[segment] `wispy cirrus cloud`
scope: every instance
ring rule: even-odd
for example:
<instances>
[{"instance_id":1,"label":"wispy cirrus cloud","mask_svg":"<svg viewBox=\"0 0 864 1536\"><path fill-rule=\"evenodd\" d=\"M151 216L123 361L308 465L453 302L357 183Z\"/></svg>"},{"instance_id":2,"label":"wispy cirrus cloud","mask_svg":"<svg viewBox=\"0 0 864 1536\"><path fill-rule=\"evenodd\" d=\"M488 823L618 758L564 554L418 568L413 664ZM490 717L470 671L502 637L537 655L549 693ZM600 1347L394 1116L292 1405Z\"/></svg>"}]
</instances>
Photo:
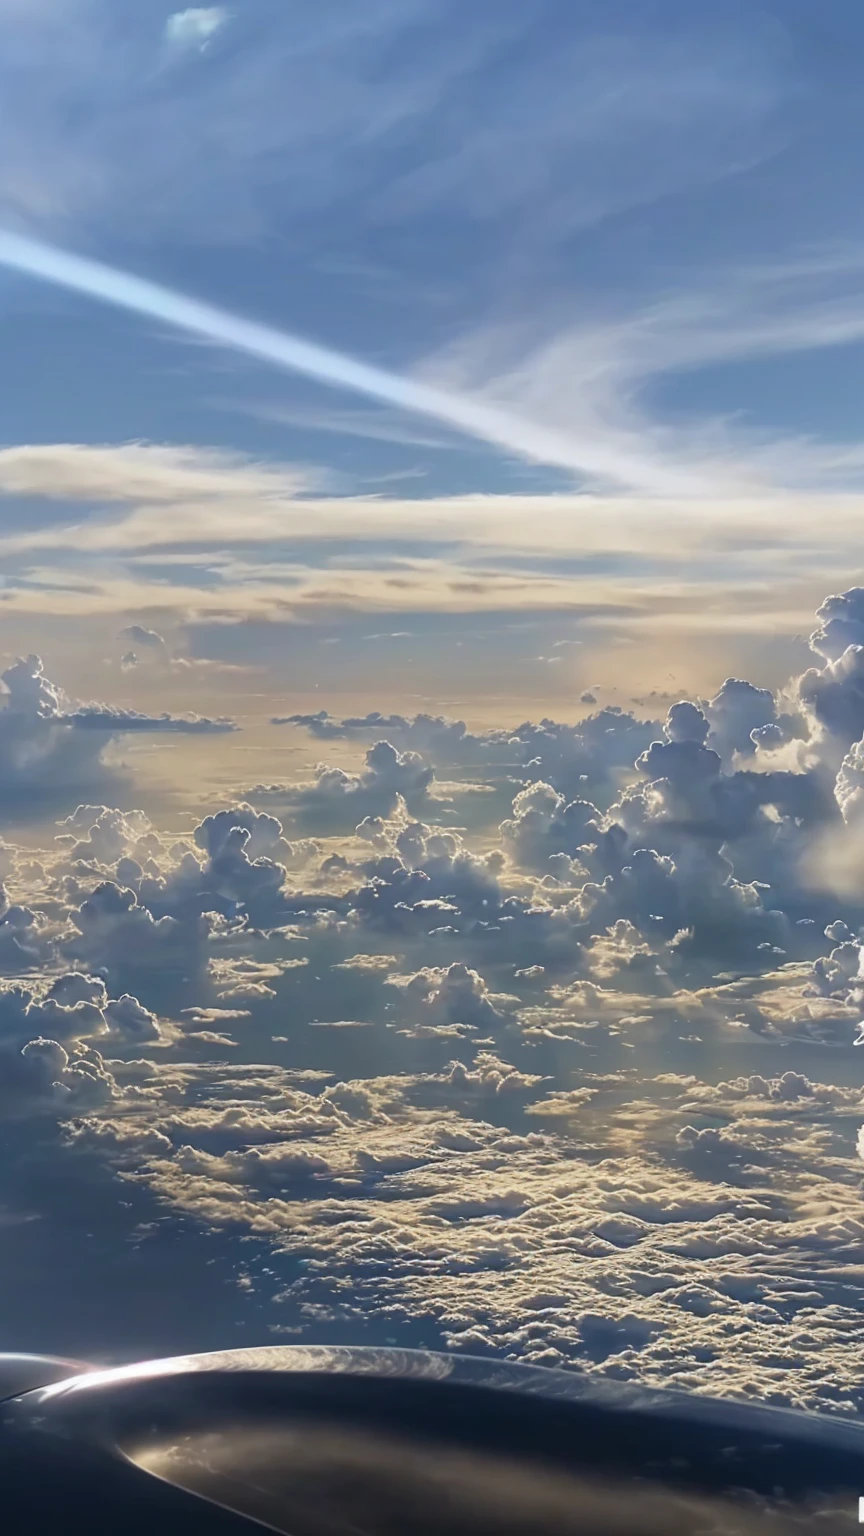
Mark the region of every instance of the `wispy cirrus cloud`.
<instances>
[{"instance_id":1,"label":"wispy cirrus cloud","mask_svg":"<svg viewBox=\"0 0 864 1536\"><path fill-rule=\"evenodd\" d=\"M733 173L771 153L784 141L789 68L782 25L724 0L682 26L674 7L645 24L631 5L615 2L599 17L564 0L500 0L494 7L466 8L450 0L334 0L324 9L313 0L248 0L231 19L231 50L211 46L229 20L226 6L180 8L167 17L158 0L143 0L128 28L118 29L110 0L67 0L51 6L7 1L0 9L0 77L10 125L0 183L1 216L97 218L143 236L157 229L236 242L273 225L275 197L320 226L327 208L342 205L359 236L371 226L393 227L431 216L493 223L519 215L533 251L633 206ZM197 67L183 70L183 89L152 91L166 49ZM69 109L86 96L86 120Z\"/></svg>"},{"instance_id":2,"label":"wispy cirrus cloud","mask_svg":"<svg viewBox=\"0 0 864 1536\"><path fill-rule=\"evenodd\" d=\"M860 250L785 266L774 287L770 265L706 288L660 300L627 317L577 324L538 344L504 328L465 340L415 376L400 375L270 326L252 321L118 269L9 232L0 232L0 264L151 319L294 373L440 423L517 456L572 471L577 476L651 494L739 493L778 485L792 488L823 473L828 482L861 479L864 449L855 444L818 443L746 429L720 417L690 420L683 428L652 418L641 401L646 388L660 376L725 360L770 356L848 344L864 337L864 307L850 280L864 264Z\"/></svg>"},{"instance_id":3,"label":"wispy cirrus cloud","mask_svg":"<svg viewBox=\"0 0 864 1536\"><path fill-rule=\"evenodd\" d=\"M418 448L452 451L464 448L464 441L458 433L448 434L414 422L407 413L382 407L330 409L309 407L284 401L263 399L255 401L217 399L214 403L222 409L247 415L253 418L314 433L357 438Z\"/></svg>"},{"instance_id":4,"label":"wispy cirrus cloud","mask_svg":"<svg viewBox=\"0 0 864 1536\"><path fill-rule=\"evenodd\" d=\"M518 456L600 478L639 484L659 492L694 493L699 483L670 461L646 458L637 439L607 445L605 439L550 431L539 416L519 415L496 402L392 372L291 333L253 321L110 266L8 231L0 233L0 265L147 318L159 320L179 330L339 389L368 397L436 421Z\"/></svg>"},{"instance_id":5,"label":"wispy cirrus cloud","mask_svg":"<svg viewBox=\"0 0 864 1536\"><path fill-rule=\"evenodd\" d=\"M596 300L579 313L513 323L503 319L461 339L425 363L422 374L442 386L492 400L520 416L543 421L575 442L590 440L623 469L636 458L651 470L635 488L648 495L671 467L714 494L743 495L774 491L857 489L864 483L864 441L831 439L817 428L797 430L760 424L757 396L749 411L697 409L673 416L656 399L657 386L671 379L697 379L707 369L849 348L864 341L864 302L861 295L864 249L859 242L846 242L735 268L704 272L654 296L605 302L598 317Z\"/></svg>"},{"instance_id":6,"label":"wispy cirrus cloud","mask_svg":"<svg viewBox=\"0 0 864 1536\"><path fill-rule=\"evenodd\" d=\"M545 294L562 290L557 263L569 240L615 216L736 175L770 159L794 129L787 108L796 88L783 26L724 2L683 26L675 8L648 28L618 0L601 22L554 0L530 10L512 0L469 16L449 0L375 0L361 9L342 0L323 12L309 0L289 8L259 0L231 18L231 49L207 48L229 19L225 6L191 7L166 15L147 2L120 48L105 0L68 0L55 12L0 8L0 22L21 54L12 89L7 182L0 170L0 222L64 234L87 249L94 225L149 242L169 229L171 240L241 241L289 221L309 275L334 248L344 261L391 268L412 315L380 316L404 365L389 370L131 277L69 256L61 269L30 249L30 270L277 364L386 403L379 419L334 411L325 427L386 442L411 435L411 412L534 463L554 465L589 483L659 494L693 495L719 484L732 493L770 480L779 470L769 451L717 419L689 425L689 442L643 408L645 391L662 372L701 365L719 349L756 343L757 313L741 319L742 288L720 301L688 278L685 292L652 298L651 279L616 308L591 285L591 310L609 319L574 320L572 291L549 327ZM443 287L447 332L464 336L457 350L423 368L432 330L422 305L435 284ZM177 85L152 86L166 37L185 54L206 53ZM92 102L85 131L68 112L69 89ZM443 267L432 256L438 238L454 242L460 259ZM828 478L855 478L856 463L835 453ZM798 444L798 460L812 479L819 469L809 444ZM6 258L25 267L22 236L11 235ZM486 324L480 342L465 328L478 313ZM516 330L495 320L502 310L520 316ZM422 447L438 448L450 440L420 433ZM817 329L831 323L822 312L810 318Z\"/></svg>"}]
</instances>

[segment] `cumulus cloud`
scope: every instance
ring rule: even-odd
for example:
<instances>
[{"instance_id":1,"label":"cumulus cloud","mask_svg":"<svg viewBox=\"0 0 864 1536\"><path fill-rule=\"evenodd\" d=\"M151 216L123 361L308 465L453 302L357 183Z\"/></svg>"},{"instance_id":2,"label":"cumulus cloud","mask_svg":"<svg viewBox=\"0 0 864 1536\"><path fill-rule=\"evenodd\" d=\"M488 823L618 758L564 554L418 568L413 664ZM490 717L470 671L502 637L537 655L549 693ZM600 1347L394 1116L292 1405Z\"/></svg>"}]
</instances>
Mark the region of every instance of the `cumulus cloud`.
<instances>
[{"instance_id":1,"label":"cumulus cloud","mask_svg":"<svg viewBox=\"0 0 864 1536\"><path fill-rule=\"evenodd\" d=\"M335 718L327 712L274 717L273 724L301 726L319 739L379 739L383 733L400 745L418 751L434 768L462 766L520 773L529 781L544 779L568 796L590 784L594 789L606 786L621 770L631 770L638 753L645 749L659 732L659 726L611 706L571 726L546 719L538 723L528 721L511 728L494 728L482 733L471 733L464 722L422 713L412 717L374 712L362 717Z\"/></svg>"},{"instance_id":2,"label":"cumulus cloud","mask_svg":"<svg viewBox=\"0 0 864 1536\"><path fill-rule=\"evenodd\" d=\"M70 829L57 839L68 845L70 859L92 859L103 864L111 864L134 852L147 856L160 846L148 817L138 810L125 811L102 805L79 805L72 814L58 822L58 827Z\"/></svg>"},{"instance_id":3,"label":"cumulus cloud","mask_svg":"<svg viewBox=\"0 0 864 1536\"><path fill-rule=\"evenodd\" d=\"M600 832L601 813L588 801L577 800L567 803L564 796L547 783L536 782L517 794L513 802L512 817L503 823L500 829L503 844L519 865L548 871L550 858L562 855L576 856L580 848L591 842L591 834Z\"/></svg>"},{"instance_id":4,"label":"cumulus cloud","mask_svg":"<svg viewBox=\"0 0 864 1536\"><path fill-rule=\"evenodd\" d=\"M112 781L112 773L106 768L103 755L107 746L117 737L128 733L161 732L185 734L220 733L235 729L233 721L197 716L149 715L100 703L70 705L60 688L46 676L41 658L33 654L16 661L1 674L7 701L0 713L0 806L46 805L104 787Z\"/></svg>"},{"instance_id":5,"label":"cumulus cloud","mask_svg":"<svg viewBox=\"0 0 864 1536\"><path fill-rule=\"evenodd\" d=\"M19 975L49 963L55 952L57 927L45 913L36 911L25 905L11 902L4 886L0 882L0 971Z\"/></svg>"},{"instance_id":6,"label":"cumulus cloud","mask_svg":"<svg viewBox=\"0 0 864 1536\"><path fill-rule=\"evenodd\" d=\"M705 706L705 714L710 728L707 740L708 746L718 753L725 768L733 766L737 755L746 758L754 756L758 742L783 741L786 735L778 721L776 701L770 690L760 688L745 680L727 677L717 693ZM766 731L775 732L777 736L765 736Z\"/></svg>"},{"instance_id":7,"label":"cumulus cloud","mask_svg":"<svg viewBox=\"0 0 864 1536\"><path fill-rule=\"evenodd\" d=\"M104 981L101 977L90 976L80 972L69 972L55 978L50 987L47 996L63 1006L72 1007L79 1003L87 1003L103 1011L107 1001L107 993Z\"/></svg>"},{"instance_id":8,"label":"cumulus cloud","mask_svg":"<svg viewBox=\"0 0 864 1536\"><path fill-rule=\"evenodd\" d=\"M109 1035L125 1041L159 1040L161 1033L156 1017L133 996L126 994L110 999L104 978L77 972L67 972L56 977L47 989L37 992L17 983L0 987L0 1049L12 1044L26 1043L31 1037L47 1035L65 1045Z\"/></svg>"},{"instance_id":9,"label":"cumulus cloud","mask_svg":"<svg viewBox=\"0 0 864 1536\"><path fill-rule=\"evenodd\" d=\"M501 1015L495 1006L485 981L479 973L460 962L455 962L443 970L426 968L410 976L391 979L391 985L397 988L401 994L403 1005L409 1014L425 1022L446 1024L461 1023L480 1028L493 1025L500 1020Z\"/></svg>"},{"instance_id":10,"label":"cumulus cloud","mask_svg":"<svg viewBox=\"0 0 864 1536\"><path fill-rule=\"evenodd\" d=\"M106 1071L100 1054L96 1050L79 1048L71 1055L55 1040L40 1037L28 1042L23 1048L15 1068L10 1073L12 1080L30 1102L29 1108L51 1105L63 1113L94 1109L110 1102L115 1095L116 1086L111 1074Z\"/></svg>"},{"instance_id":11,"label":"cumulus cloud","mask_svg":"<svg viewBox=\"0 0 864 1536\"><path fill-rule=\"evenodd\" d=\"M193 1216L228 1246L253 1233L266 1253L268 1325L289 1327L419 1329L458 1348L568 1365L601 1375L849 1413L861 1410L858 1160L854 1143L862 1108L856 1046L864 1010L864 901L813 886L804 855L827 831L858 848L860 744L798 681L776 695L732 677L709 700L674 699L663 724L603 710L573 728L548 721L478 734L435 716L306 717L311 733L372 743L360 773L322 768L312 785L282 787L282 799L203 806L188 836L169 835L148 817L87 794L58 824L56 845L34 859L6 848L0 933L0 1110L59 1119L74 1145L120 1168L167 1209ZM506 790L513 810L459 830L439 820L433 766L446 761ZM23 663L8 685L28 719L51 730L70 710L41 670ZM846 593L823 606L817 676L848 655L859 601ZM284 827L308 811L322 842L293 838ZM801 1332L819 1344L802 1357Z\"/></svg>"},{"instance_id":12,"label":"cumulus cloud","mask_svg":"<svg viewBox=\"0 0 864 1536\"><path fill-rule=\"evenodd\" d=\"M118 998L107 1003L104 1014L110 1032L125 1041L138 1042L159 1040L161 1034L155 1015L141 1004L135 997L125 993Z\"/></svg>"},{"instance_id":13,"label":"cumulus cloud","mask_svg":"<svg viewBox=\"0 0 864 1536\"><path fill-rule=\"evenodd\" d=\"M163 1035L156 1017L131 995L111 998L102 977L73 971L56 975L47 987L40 979L30 988L16 983L0 986L0 1118L37 1114L56 1119L98 1110L122 1098L124 1090L111 1069L124 1064L108 1062L94 1043L122 1048L144 1041L160 1043Z\"/></svg>"},{"instance_id":14,"label":"cumulus cloud","mask_svg":"<svg viewBox=\"0 0 864 1536\"><path fill-rule=\"evenodd\" d=\"M183 973L194 967L198 942L205 936L206 929L194 921L183 922L169 915L156 918L147 906L139 903L133 890L121 887L115 881L101 881L71 915L74 932L65 945L70 957L117 975L139 972L177 971Z\"/></svg>"},{"instance_id":15,"label":"cumulus cloud","mask_svg":"<svg viewBox=\"0 0 864 1536\"><path fill-rule=\"evenodd\" d=\"M823 668L810 668L798 681L798 695L803 707L812 717L816 725L822 728L822 739L826 744L835 741L844 747L859 739L864 731L864 645L850 645L838 658L826 660Z\"/></svg>"},{"instance_id":16,"label":"cumulus cloud","mask_svg":"<svg viewBox=\"0 0 864 1536\"><path fill-rule=\"evenodd\" d=\"M857 823L861 820L864 809L864 741L858 741L852 745L840 765L835 784L835 795L844 821L848 824Z\"/></svg>"},{"instance_id":17,"label":"cumulus cloud","mask_svg":"<svg viewBox=\"0 0 864 1536\"><path fill-rule=\"evenodd\" d=\"M810 646L814 652L828 662L838 661L850 646L864 646L864 588L854 587L843 593L828 596L817 611L818 626L810 636Z\"/></svg>"},{"instance_id":18,"label":"cumulus cloud","mask_svg":"<svg viewBox=\"0 0 864 1536\"><path fill-rule=\"evenodd\" d=\"M164 652L166 648L166 643L164 639L158 632L138 624L132 624L124 628L121 632L122 637L129 640L139 647L159 653Z\"/></svg>"},{"instance_id":19,"label":"cumulus cloud","mask_svg":"<svg viewBox=\"0 0 864 1536\"><path fill-rule=\"evenodd\" d=\"M52 1037L66 1043L106 1033L106 1028L103 1010L99 1003L80 998L71 1003L60 1001L60 993L51 993L40 999L28 988L17 984L0 989L0 1039L5 1047L10 1041L23 1046L31 1037L40 1036L50 1028Z\"/></svg>"},{"instance_id":20,"label":"cumulus cloud","mask_svg":"<svg viewBox=\"0 0 864 1536\"><path fill-rule=\"evenodd\" d=\"M348 831L362 819L390 816L400 801L416 814L428 806L435 771L413 750L400 751L388 741L378 740L366 753L366 767L358 774L324 764L316 766L314 781L310 784L259 786L249 792L250 799L272 799L317 831Z\"/></svg>"},{"instance_id":21,"label":"cumulus cloud","mask_svg":"<svg viewBox=\"0 0 864 1536\"><path fill-rule=\"evenodd\" d=\"M801 713L806 727L800 734L805 737L804 761L835 773L847 750L864 736L864 588L851 588L847 592L829 596L817 611L819 625L810 638L810 648L823 664L808 669L795 681L791 692L793 701Z\"/></svg>"},{"instance_id":22,"label":"cumulus cloud","mask_svg":"<svg viewBox=\"0 0 864 1536\"><path fill-rule=\"evenodd\" d=\"M231 732L237 729L236 723L226 718L208 718L191 713L181 716L172 715L167 712L156 716L114 706L93 703L80 705L67 719L75 729L102 732L109 736L117 734L141 732L164 732L195 735Z\"/></svg>"},{"instance_id":23,"label":"cumulus cloud","mask_svg":"<svg viewBox=\"0 0 864 1536\"><path fill-rule=\"evenodd\" d=\"M212 859L217 858L225 852L236 828L248 834L242 845L249 860L283 854L290 858L292 854L291 846L283 837L283 828L279 820L246 804L241 804L206 817L194 831L194 843Z\"/></svg>"}]
</instances>

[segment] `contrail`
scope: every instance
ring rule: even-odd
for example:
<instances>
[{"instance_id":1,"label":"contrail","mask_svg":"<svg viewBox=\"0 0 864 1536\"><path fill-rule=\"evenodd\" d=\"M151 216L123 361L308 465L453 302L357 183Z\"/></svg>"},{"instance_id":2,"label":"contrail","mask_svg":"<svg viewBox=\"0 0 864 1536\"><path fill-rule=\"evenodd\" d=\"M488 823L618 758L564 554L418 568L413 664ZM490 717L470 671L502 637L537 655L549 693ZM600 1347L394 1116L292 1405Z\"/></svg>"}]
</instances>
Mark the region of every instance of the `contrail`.
<instances>
[{"instance_id":1,"label":"contrail","mask_svg":"<svg viewBox=\"0 0 864 1536\"><path fill-rule=\"evenodd\" d=\"M686 486L655 462L599 441L572 443L557 433L471 397L412 380L286 332L244 318L113 267L24 236L0 230L0 264L123 309L129 310L307 377L443 423L463 433L530 460L649 490L668 492L694 489L692 482Z\"/></svg>"}]
</instances>

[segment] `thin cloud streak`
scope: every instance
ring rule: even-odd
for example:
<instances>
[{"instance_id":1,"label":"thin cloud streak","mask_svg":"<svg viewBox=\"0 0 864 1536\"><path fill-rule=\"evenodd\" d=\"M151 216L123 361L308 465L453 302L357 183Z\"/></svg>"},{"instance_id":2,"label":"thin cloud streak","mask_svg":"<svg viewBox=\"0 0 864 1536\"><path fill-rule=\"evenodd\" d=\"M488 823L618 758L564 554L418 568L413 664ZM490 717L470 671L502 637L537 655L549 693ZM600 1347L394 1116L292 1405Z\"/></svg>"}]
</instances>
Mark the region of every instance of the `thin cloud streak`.
<instances>
[{"instance_id":1,"label":"thin cloud streak","mask_svg":"<svg viewBox=\"0 0 864 1536\"><path fill-rule=\"evenodd\" d=\"M737 405L679 416L664 413L652 392L658 381L724 365L850 347L864 342L864 305L861 298L864 247L851 243L808 252L795 259L715 273L698 286L659 296L615 315L584 314L575 324L569 317L540 340L522 323L505 321L470 334L429 362L437 382L464 393L491 393L516 415L544 420L549 430L600 443L623 462L633 447L659 478L672 464L701 484L701 495L747 496L789 491L860 489L864 442L826 438L823 431L760 426L758 397L747 411Z\"/></svg>"},{"instance_id":2,"label":"thin cloud streak","mask_svg":"<svg viewBox=\"0 0 864 1536\"><path fill-rule=\"evenodd\" d=\"M657 463L656 458L594 440L578 442L480 400L412 380L267 325L254 322L110 266L21 235L0 231L0 265L153 319L301 375L447 424L463 433L530 460L651 493L690 494L705 488L701 479Z\"/></svg>"}]
</instances>

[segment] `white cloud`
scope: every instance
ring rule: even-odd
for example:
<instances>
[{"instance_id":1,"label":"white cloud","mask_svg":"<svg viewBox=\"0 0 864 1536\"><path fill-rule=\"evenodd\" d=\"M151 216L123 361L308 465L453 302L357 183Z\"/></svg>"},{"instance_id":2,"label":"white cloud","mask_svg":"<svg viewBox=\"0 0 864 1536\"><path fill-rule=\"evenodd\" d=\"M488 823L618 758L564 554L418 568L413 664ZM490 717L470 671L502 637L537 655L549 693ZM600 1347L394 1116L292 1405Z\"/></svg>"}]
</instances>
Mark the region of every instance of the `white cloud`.
<instances>
[{"instance_id":1,"label":"white cloud","mask_svg":"<svg viewBox=\"0 0 864 1536\"><path fill-rule=\"evenodd\" d=\"M864 443L854 440L833 442L819 434L759 428L757 416L690 413L685 420L668 420L652 401L652 390L671 376L734 361L743 362L848 346L864 339L864 311L859 290L864 254L859 241L760 265L687 274L673 292L642 293L603 302L598 319L596 298L574 317L571 300L552 318L490 318L482 330L464 337L424 363L421 375L443 388L464 392L527 420L541 420L575 447L591 439L606 462L610 479L651 496L676 495L675 474L690 480L697 495L752 497L784 491L806 492L817 487L835 493L860 487L864 473Z\"/></svg>"},{"instance_id":2,"label":"white cloud","mask_svg":"<svg viewBox=\"0 0 864 1536\"><path fill-rule=\"evenodd\" d=\"M149 617L141 628L171 629L200 616L313 620L326 613L345 618L359 611L398 619L405 613L567 609L583 616L586 638L651 630L668 646L678 646L677 635L801 633L823 592L844 585L861 511L855 495L785 495L683 501L583 495L464 495L421 499L322 497L303 470L215 450L132 443L115 445L53 444L0 449L0 493L68 500L68 508L45 522L8 500L0 546L6 579L2 611L75 616ZM562 554L588 562L591 578L561 562ZM345 564L346 539L369 548ZM651 688L653 668L644 660L639 686ZM158 652L130 645L138 664ZM404 553L392 557L381 552L393 540Z\"/></svg>"},{"instance_id":3,"label":"white cloud","mask_svg":"<svg viewBox=\"0 0 864 1536\"><path fill-rule=\"evenodd\" d=\"M305 484L300 474L288 466L257 464L244 456L217 449L133 442L107 445L71 443L23 445L0 449L0 492L12 496L29 496L73 502L156 504L220 500L224 498L281 496L287 499Z\"/></svg>"},{"instance_id":4,"label":"white cloud","mask_svg":"<svg viewBox=\"0 0 864 1536\"><path fill-rule=\"evenodd\" d=\"M169 47L175 51L204 50L230 18L230 12L225 6L210 7L193 7L171 14L165 24L165 39Z\"/></svg>"}]
</instances>

